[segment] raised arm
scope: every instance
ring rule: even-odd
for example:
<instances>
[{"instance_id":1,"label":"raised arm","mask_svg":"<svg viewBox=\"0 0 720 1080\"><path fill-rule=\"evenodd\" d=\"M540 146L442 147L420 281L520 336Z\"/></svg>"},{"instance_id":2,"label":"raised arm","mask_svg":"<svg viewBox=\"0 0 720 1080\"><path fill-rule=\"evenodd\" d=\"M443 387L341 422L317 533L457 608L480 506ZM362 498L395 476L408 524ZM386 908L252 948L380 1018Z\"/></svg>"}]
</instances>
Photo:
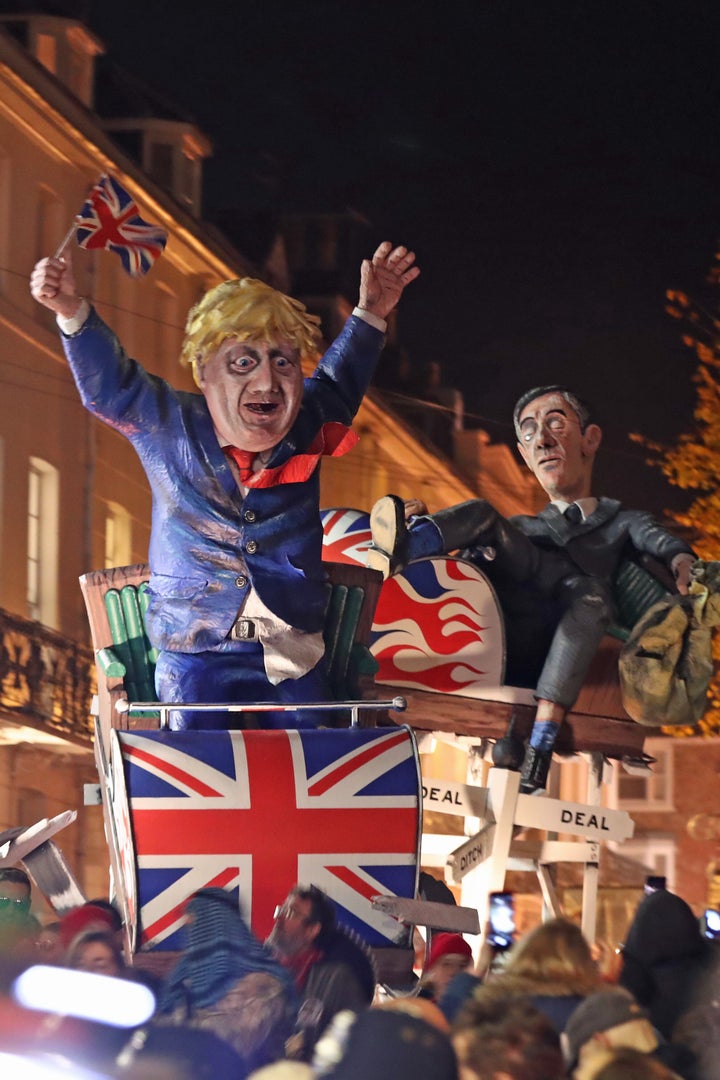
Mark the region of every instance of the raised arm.
<instances>
[{"instance_id":1,"label":"raised arm","mask_svg":"<svg viewBox=\"0 0 720 1080\"><path fill-rule=\"evenodd\" d=\"M419 276L420 270L414 264L416 255L403 246L394 247L388 240L379 245L371 260L364 260L361 266L360 294L358 306L383 320L395 308L406 286Z\"/></svg>"}]
</instances>

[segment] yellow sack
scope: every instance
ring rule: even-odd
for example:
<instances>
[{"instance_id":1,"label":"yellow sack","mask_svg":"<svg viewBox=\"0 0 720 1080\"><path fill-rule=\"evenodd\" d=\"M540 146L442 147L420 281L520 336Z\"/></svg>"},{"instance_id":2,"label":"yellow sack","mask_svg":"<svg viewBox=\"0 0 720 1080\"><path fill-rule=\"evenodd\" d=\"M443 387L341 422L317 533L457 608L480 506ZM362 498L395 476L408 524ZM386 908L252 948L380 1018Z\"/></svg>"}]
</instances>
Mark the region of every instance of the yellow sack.
<instances>
[{"instance_id":1,"label":"yellow sack","mask_svg":"<svg viewBox=\"0 0 720 1080\"><path fill-rule=\"evenodd\" d=\"M720 624L720 562L705 562L698 560L693 567L689 595L669 597L653 605L637 623L622 650L619 660L620 681L625 711L638 723L650 726L684 726L697 724L705 712L709 685L714 671L712 652L712 628Z\"/></svg>"}]
</instances>

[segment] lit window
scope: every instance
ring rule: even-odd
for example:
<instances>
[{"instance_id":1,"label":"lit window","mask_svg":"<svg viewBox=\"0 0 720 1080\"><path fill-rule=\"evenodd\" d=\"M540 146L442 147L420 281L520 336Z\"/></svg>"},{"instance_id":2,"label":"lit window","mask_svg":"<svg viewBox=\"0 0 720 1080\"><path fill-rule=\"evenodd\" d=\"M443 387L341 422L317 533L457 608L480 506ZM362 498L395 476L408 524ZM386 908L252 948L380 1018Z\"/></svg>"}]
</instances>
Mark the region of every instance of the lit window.
<instances>
[{"instance_id":1,"label":"lit window","mask_svg":"<svg viewBox=\"0 0 720 1080\"><path fill-rule=\"evenodd\" d=\"M674 837L659 835L648 835L621 842L622 844L613 845L618 854L639 864L651 874L665 877L667 886L672 891L675 887L676 865L676 843Z\"/></svg>"},{"instance_id":2,"label":"lit window","mask_svg":"<svg viewBox=\"0 0 720 1080\"><path fill-rule=\"evenodd\" d=\"M36 48L38 61L52 73L57 75L57 41L54 35L46 33L38 33L36 37Z\"/></svg>"},{"instance_id":3,"label":"lit window","mask_svg":"<svg viewBox=\"0 0 720 1080\"><path fill-rule=\"evenodd\" d=\"M32 457L29 463L27 535L27 600L29 617L56 629L58 625L58 604L57 585L58 563L59 507L59 475L57 469L41 459Z\"/></svg>"},{"instance_id":4,"label":"lit window","mask_svg":"<svg viewBox=\"0 0 720 1080\"><path fill-rule=\"evenodd\" d=\"M116 502L108 501L106 505L105 530L105 567L115 567L129 565L132 559L131 526L131 518L129 512L122 506Z\"/></svg>"},{"instance_id":5,"label":"lit window","mask_svg":"<svg viewBox=\"0 0 720 1080\"><path fill-rule=\"evenodd\" d=\"M672 749L664 740L648 740L646 747L648 754L656 759L649 770L637 774L629 773L621 766L616 769L617 799L617 808L629 811L644 811L673 810L673 758Z\"/></svg>"}]
</instances>

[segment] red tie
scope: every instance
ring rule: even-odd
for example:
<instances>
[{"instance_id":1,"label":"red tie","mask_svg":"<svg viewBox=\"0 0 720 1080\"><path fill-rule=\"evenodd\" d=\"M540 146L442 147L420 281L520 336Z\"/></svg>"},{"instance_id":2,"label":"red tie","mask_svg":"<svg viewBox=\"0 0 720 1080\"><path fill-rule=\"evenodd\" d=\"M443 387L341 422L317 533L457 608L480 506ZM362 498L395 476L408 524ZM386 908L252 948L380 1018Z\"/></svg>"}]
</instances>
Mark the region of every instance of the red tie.
<instances>
[{"instance_id":1,"label":"red tie","mask_svg":"<svg viewBox=\"0 0 720 1080\"><path fill-rule=\"evenodd\" d=\"M330 422L325 424L306 451L293 456L284 465L253 471L253 464L257 454L228 445L223 448L224 453L235 461L240 472L240 482L247 488L266 488L287 483L297 483L306 481L315 470L322 456L339 457L348 452L358 441L357 435L345 425L335 422Z\"/></svg>"},{"instance_id":2,"label":"red tie","mask_svg":"<svg viewBox=\"0 0 720 1080\"><path fill-rule=\"evenodd\" d=\"M256 457L256 453L243 450L233 446L228 445L223 448L225 454L235 462L239 470L241 482L248 487L248 479L253 476L253 465Z\"/></svg>"}]
</instances>

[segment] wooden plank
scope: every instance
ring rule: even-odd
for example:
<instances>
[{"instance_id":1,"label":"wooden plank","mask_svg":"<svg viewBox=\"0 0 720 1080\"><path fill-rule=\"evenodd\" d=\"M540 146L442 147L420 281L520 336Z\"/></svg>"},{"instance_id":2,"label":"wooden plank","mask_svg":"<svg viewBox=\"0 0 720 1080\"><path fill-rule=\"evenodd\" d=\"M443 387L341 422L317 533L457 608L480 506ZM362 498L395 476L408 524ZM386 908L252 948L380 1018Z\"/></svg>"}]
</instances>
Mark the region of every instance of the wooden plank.
<instances>
[{"instance_id":1,"label":"wooden plank","mask_svg":"<svg viewBox=\"0 0 720 1080\"><path fill-rule=\"evenodd\" d=\"M407 924L425 926L433 929L456 933L478 934L480 930L478 913L476 909L457 905L392 896L375 896L372 900L372 907Z\"/></svg>"},{"instance_id":2,"label":"wooden plank","mask_svg":"<svg viewBox=\"0 0 720 1080\"><path fill-rule=\"evenodd\" d=\"M476 739L498 739L506 733L510 718L514 716L516 733L523 740L529 736L534 717L534 708L527 706L479 700L406 689L402 687L376 686L376 697L380 692L404 695L409 709L401 716L392 715L395 722L407 724L419 731L440 731ZM629 720L621 720L611 717L578 713L575 709L566 718L559 733L555 748L557 753L598 752L617 758L627 756L636 757L641 755L645 738L656 733L656 729L644 727Z\"/></svg>"}]
</instances>

